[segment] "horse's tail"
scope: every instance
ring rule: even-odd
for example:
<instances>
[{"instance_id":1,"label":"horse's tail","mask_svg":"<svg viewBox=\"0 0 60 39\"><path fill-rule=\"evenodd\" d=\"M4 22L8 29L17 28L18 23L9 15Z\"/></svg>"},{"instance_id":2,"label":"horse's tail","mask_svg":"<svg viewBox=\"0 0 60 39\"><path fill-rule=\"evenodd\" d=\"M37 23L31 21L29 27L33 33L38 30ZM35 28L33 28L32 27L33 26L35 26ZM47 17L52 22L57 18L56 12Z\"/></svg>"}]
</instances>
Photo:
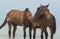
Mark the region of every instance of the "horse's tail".
<instances>
[{"instance_id":1,"label":"horse's tail","mask_svg":"<svg viewBox=\"0 0 60 39\"><path fill-rule=\"evenodd\" d=\"M4 27L4 26L7 22L6 18L5 20L1 26L0 25L0 29Z\"/></svg>"},{"instance_id":2,"label":"horse's tail","mask_svg":"<svg viewBox=\"0 0 60 39\"><path fill-rule=\"evenodd\" d=\"M53 32L54 34L56 31L56 20L54 16L53 17L54 21Z\"/></svg>"}]
</instances>

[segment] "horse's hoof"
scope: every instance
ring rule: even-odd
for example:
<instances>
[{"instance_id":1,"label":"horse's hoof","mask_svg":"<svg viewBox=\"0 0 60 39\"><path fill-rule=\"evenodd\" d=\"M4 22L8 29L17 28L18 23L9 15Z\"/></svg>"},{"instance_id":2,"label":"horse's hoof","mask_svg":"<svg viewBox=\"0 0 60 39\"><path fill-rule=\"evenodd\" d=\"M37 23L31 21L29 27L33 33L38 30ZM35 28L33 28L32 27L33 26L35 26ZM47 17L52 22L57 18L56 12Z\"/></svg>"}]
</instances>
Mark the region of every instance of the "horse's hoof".
<instances>
[{"instance_id":1,"label":"horse's hoof","mask_svg":"<svg viewBox=\"0 0 60 39\"><path fill-rule=\"evenodd\" d=\"M11 36L8 38L11 39Z\"/></svg>"},{"instance_id":2,"label":"horse's hoof","mask_svg":"<svg viewBox=\"0 0 60 39\"><path fill-rule=\"evenodd\" d=\"M15 39L15 37L12 38Z\"/></svg>"},{"instance_id":3,"label":"horse's hoof","mask_svg":"<svg viewBox=\"0 0 60 39\"><path fill-rule=\"evenodd\" d=\"M8 37L11 38L11 36Z\"/></svg>"}]
</instances>

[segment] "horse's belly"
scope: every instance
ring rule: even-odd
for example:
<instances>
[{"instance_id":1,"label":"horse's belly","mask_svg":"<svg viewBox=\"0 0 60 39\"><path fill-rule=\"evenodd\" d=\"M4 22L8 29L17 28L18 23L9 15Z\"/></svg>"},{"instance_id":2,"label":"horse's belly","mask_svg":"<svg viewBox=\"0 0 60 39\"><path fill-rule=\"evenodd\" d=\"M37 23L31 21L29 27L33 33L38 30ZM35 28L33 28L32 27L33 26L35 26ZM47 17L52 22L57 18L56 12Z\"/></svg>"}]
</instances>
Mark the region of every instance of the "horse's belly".
<instances>
[{"instance_id":1,"label":"horse's belly","mask_svg":"<svg viewBox=\"0 0 60 39\"><path fill-rule=\"evenodd\" d=\"M10 22L14 23L21 26L23 25L23 19L17 18L8 18L7 21Z\"/></svg>"},{"instance_id":2,"label":"horse's belly","mask_svg":"<svg viewBox=\"0 0 60 39\"><path fill-rule=\"evenodd\" d=\"M18 19L13 22L16 23L18 25L22 26L23 24L23 20L22 19L18 20Z\"/></svg>"}]
</instances>

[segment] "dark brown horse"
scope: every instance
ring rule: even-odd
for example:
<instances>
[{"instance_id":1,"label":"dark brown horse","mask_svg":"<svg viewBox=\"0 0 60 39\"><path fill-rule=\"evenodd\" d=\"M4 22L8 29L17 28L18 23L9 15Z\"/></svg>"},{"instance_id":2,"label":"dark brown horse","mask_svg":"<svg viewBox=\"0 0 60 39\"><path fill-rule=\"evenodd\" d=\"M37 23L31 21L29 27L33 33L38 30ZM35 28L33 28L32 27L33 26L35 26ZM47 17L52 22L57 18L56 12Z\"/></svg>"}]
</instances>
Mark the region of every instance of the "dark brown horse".
<instances>
[{"instance_id":1,"label":"dark brown horse","mask_svg":"<svg viewBox=\"0 0 60 39\"><path fill-rule=\"evenodd\" d=\"M13 24L13 37L15 37L15 33L17 28L17 25L22 26L23 26L24 35L24 39L25 39L26 35L26 28L29 27L30 39L31 39L31 32L32 24L31 26L32 22L31 24L33 17L31 13L27 7L24 11L16 10L11 10L7 15L4 22L0 27L0 29L3 28L6 23L8 23L9 27L8 25L9 29L9 32L8 30L9 36L10 38L11 36L11 28Z\"/></svg>"},{"instance_id":2,"label":"dark brown horse","mask_svg":"<svg viewBox=\"0 0 60 39\"><path fill-rule=\"evenodd\" d=\"M48 8L49 4L47 6L45 5L46 6L40 5L42 6L38 8L36 14L34 15L33 22L33 31L34 31L33 35L33 39L35 39L36 29L36 28L40 28L41 30L41 39L43 39L43 31L45 34L45 38L48 39L48 36L47 27L49 27L51 32L51 39L53 39L53 36L56 30L56 21L54 16L49 12Z\"/></svg>"}]
</instances>

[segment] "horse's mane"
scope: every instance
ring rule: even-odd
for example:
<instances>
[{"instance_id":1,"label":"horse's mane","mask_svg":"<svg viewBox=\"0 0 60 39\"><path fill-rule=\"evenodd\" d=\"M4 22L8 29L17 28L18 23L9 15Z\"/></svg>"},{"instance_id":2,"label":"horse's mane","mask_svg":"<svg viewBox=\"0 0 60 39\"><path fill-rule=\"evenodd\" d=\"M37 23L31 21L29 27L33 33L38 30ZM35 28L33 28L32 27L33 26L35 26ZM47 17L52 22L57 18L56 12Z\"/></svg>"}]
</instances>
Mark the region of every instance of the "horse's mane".
<instances>
[{"instance_id":1,"label":"horse's mane","mask_svg":"<svg viewBox=\"0 0 60 39\"><path fill-rule=\"evenodd\" d=\"M36 13L38 13L38 12L40 8L41 7L38 7Z\"/></svg>"}]
</instances>

